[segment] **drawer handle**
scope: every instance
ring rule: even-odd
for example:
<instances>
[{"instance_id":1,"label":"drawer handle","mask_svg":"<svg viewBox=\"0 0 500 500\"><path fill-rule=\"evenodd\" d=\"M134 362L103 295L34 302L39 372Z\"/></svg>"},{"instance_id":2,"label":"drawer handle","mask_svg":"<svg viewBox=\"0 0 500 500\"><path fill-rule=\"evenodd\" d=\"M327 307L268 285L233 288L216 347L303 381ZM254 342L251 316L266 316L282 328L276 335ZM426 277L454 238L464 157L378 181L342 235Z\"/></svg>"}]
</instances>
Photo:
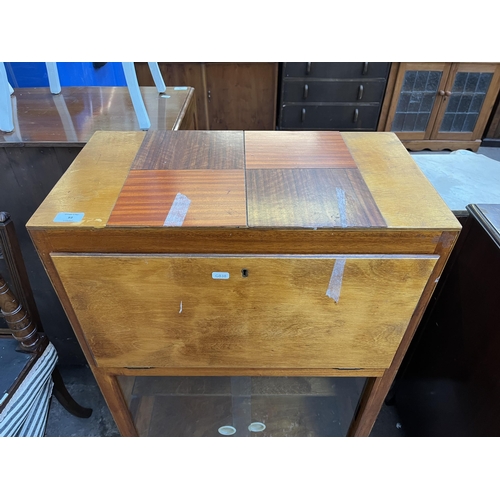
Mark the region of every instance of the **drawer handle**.
<instances>
[{"instance_id":1,"label":"drawer handle","mask_svg":"<svg viewBox=\"0 0 500 500\"><path fill-rule=\"evenodd\" d=\"M304 122L305 120L306 113L306 109L304 108L302 108L301 117L301 122Z\"/></svg>"},{"instance_id":2,"label":"drawer handle","mask_svg":"<svg viewBox=\"0 0 500 500\"><path fill-rule=\"evenodd\" d=\"M353 122L356 123L358 119L359 114L359 110L356 108L354 112L353 118Z\"/></svg>"},{"instance_id":3,"label":"drawer handle","mask_svg":"<svg viewBox=\"0 0 500 500\"><path fill-rule=\"evenodd\" d=\"M312 63L310 62L308 62L306 66L306 74L310 74L311 70Z\"/></svg>"},{"instance_id":4,"label":"drawer handle","mask_svg":"<svg viewBox=\"0 0 500 500\"><path fill-rule=\"evenodd\" d=\"M304 85L303 99L307 99L308 95L308 91L309 89L307 84Z\"/></svg>"},{"instance_id":5,"label":"drawer handle","mask_svg":"<svg viewBox=\"0 0 500 500\"><path fill-rule=\"evenodd\" d=\"M363 85L360 85L358 89L358 95L357 99L360 100L362 99L363 95L364 89Z\"/></svg>"},{"instance_id":6,"label":"drawer handle","mask_svg":"<svg viewBox=\"0 0 500 500\"><path fill-rule=\"evenodd\" d=\"M369 64L370 63L366 62L364 64L363 62L363 67L362 74L365 75L368 73L368 68Z\"/></svg>"}]
</instances>

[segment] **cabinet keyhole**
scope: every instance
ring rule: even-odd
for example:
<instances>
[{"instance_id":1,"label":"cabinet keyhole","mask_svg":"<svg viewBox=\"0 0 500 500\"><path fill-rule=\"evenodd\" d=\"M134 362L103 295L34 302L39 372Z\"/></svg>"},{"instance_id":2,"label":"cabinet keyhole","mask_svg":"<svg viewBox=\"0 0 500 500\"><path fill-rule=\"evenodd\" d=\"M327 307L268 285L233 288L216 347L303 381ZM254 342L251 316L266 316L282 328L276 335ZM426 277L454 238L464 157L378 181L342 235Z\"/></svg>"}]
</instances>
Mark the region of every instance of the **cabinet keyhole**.
<instances>
[{"instance_id":1,"label":"cabinet keyhole","mask_svg":"<svg viewBox=\"0 0 500 500\"><path fill-rule=\"evenodd\" d=\"M243 278L249 277L248 276L248 270L246 269L242 269L241 273Z\"/></svg>"}]
</instances>

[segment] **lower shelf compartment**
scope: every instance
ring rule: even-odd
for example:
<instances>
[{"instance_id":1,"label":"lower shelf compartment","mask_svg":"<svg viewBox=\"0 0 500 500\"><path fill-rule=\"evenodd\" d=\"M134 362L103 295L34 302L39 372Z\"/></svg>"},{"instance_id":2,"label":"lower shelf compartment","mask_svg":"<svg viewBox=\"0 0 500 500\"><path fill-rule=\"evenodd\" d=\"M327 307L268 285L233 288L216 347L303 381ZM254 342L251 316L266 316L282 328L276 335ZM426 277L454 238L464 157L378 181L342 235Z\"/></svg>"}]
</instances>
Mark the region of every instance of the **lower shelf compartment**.
<instances>
[{"instance_id":1,"label":"lower shelf compartment","mask_svg":"<svg viewBox=\"0 0 500 500\"><path fill-rule=\"evenodd\" d=\"M139 436L164 437L338 437L346 435L358 403L366 378L268 377L131 377L119 376L118 381L128 405Z\"/></svg>"}]
</instances>

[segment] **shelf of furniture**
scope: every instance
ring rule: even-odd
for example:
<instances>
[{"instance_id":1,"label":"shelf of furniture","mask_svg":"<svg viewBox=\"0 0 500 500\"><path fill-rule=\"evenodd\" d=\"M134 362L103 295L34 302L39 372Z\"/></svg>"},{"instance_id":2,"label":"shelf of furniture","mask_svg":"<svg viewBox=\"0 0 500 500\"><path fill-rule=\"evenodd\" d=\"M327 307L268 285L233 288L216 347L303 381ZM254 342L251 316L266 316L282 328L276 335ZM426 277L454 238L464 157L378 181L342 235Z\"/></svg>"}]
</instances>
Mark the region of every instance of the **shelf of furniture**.
<instances>
[{"instance_id":1,"label":"shelf of furniture","mask_svg":"<svg viewBox=\"0 0 500 500\"><path fill-rule=\"evenodd\" d=\"M278 63L203 63L198 62L188 63L180 63L159 62L159 68L166 83L172 85L186 85L196 89L196 94L199 123L198 129L211 130L274 130L276 122ZM136 62L135 66L139 83L145 86L154 84L146 62Z\"/></svg>"},{"instance_id":2,"label":"shelf of furniture","mask_svg":"<svg viewBox=\"0 0 500 500\"><path fill-rule=\"evenodd\" d=\"M155 131L147 132L97 132L26 225L122 435L170 435L161 424L176 419L185 423L184 435L217 435L218 426L248 427L252 418L262 420L271 435L283 435L283 416L289 410L262 409L254 390L262 378L312 378L334 383L346 378L365 382L363 392L343 414L347 422L340 426L337 413L319 412L320 418L351 436L368 435L456 239L461 226L393 133L322 131ZM232 393L215 397L201 409L202 417L193 421L186 400L173 406L161 401L167 377L210 377L203 385L215 383L213 377L230 377ZM288 423L299 435L320 435L316 427L303 428L304 422L314 422L314 414ZM209 429L199 434L202 425Z\"/></svg>"},{"instance_id":3,"label":"shelf of furniture","mask_svg":"<svg viewBox=\"0 0 500 500\"><path fill-rule=\"evenodd\" d=\"M481 139L500 88L500 64L494 63L393 63L378 130L394 132L408 149L414 151L426 149L434 150L451 149L469 149L476 152L481 143Z\"/></svg>"},{"instance_id":4,"label":"shelf of furniture","mask_svg":"<svg viewBox=\"0 0 500 500\"><path fill-rule=\"evenodd\" d=\"M16 88L12 98L15 128L12 133L0 133L0 196L2 209L10 213L17 228L18 237L39 311L46 330L51 332L51 340L56 347L62 364L84 364L85 359L25 228L25 224L80 152L95 131L101 130L138 131L139 126L127 87L63 87L60 94L54 96L48 88ZM152 130L197 128L195 93L192 87L176 90L172 87L168 87L164 97L160 97L155 87L140 89L150 118Z\"/></svg>"},{"instance_id":5,"label":"shelf of furniture","mask_svg":"<svg viewBox=\"0 0 500 500\"><path fill-rule=\"evenodd\" d=\"M281 64L280 98L278 130L314 130L375 131L377 126L391 63L369 62L362 63L336 62L324 62L294 63L286 62Z\"/></svg>"}]
</instances>

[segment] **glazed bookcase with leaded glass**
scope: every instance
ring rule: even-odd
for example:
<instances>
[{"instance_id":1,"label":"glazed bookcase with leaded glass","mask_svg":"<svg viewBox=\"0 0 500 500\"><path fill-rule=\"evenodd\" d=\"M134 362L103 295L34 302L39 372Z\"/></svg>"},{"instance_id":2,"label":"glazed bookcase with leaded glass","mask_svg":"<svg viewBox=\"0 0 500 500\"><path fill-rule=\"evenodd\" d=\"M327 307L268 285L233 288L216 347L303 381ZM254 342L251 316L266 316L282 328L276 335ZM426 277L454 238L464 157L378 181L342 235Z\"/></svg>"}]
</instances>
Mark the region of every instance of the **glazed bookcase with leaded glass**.
<instances>
[{"instance_id":1,"label":"glazed bookcase with leaded glass","mask_svg":"<svg viewBox=\"0 0 500 500\"><path fill-rule=\"evenodd\" d=\"M387 93L390 103L385 125L382 121L378 129L395 132L408 149L416 150L425 149L466 149L477 150L481 142L482 135L500 87L500 65L495 63L401 63L393 69L393 91Z\"/></svg>"}]
</instances>

